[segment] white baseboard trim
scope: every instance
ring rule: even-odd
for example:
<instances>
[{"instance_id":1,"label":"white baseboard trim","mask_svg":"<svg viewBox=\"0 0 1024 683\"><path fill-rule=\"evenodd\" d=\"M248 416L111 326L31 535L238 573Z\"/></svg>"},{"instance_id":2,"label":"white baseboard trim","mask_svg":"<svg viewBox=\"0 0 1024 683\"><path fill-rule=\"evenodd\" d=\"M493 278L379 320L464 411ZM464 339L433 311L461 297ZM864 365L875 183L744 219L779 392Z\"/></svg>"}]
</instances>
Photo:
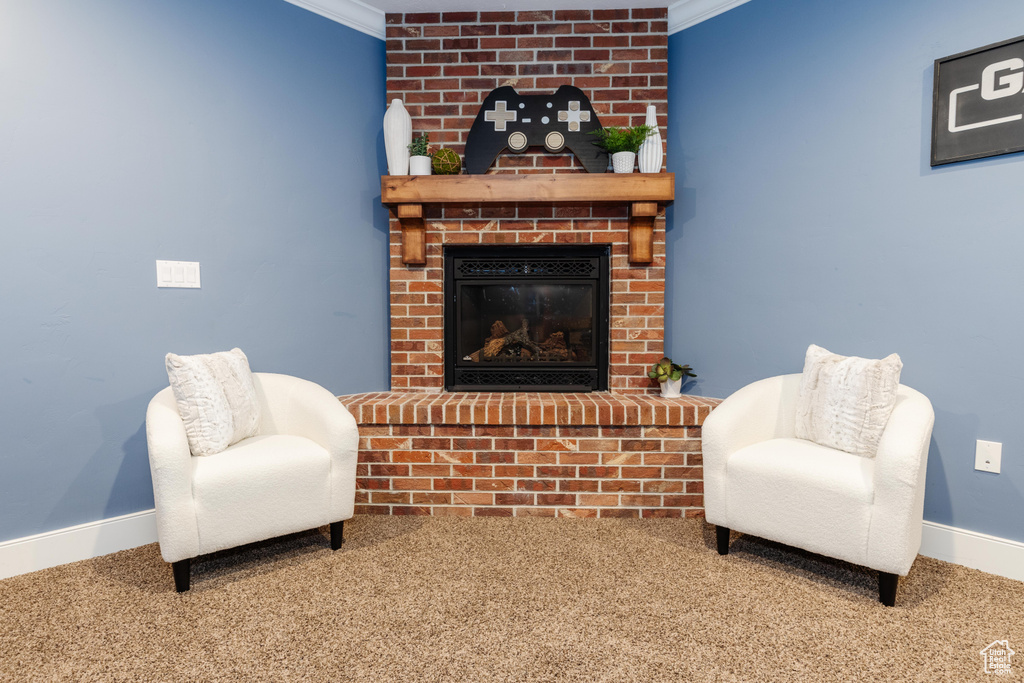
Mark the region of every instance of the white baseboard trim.
<instances>
[{"instance_id":1,"label":"white baseboard trim","mask_svg":"<svg viewBox=\"0 0 1024 683\"><path fill-rule=\"evenodd\" d=\"M0 543L0 579L6 578L77 561L88 559L147 544L157 541L155 510L152 509L88 523Z\"/></svg>"},{"instance_id":2,"label":"white baseboard trim","mask_svg":"<svg viewBox=\"0 0 1024 683\"><path fill-rule=\"evenodd\" d=\"M1017 580L1024 581L1024 543L1001 538L931 522L924 521L922 532L922 542L920 554L997 575Z\"/></svg>"},{"instance_id":3,"label":"white baseboard trim","mask_svg":"<svg viewBox=\"0 0 1024 683\"><path fill-rule=\"evenodd\" d=\"M152 543L157 541L155 510L151 509L104 520L79 525L0 543L0 579L100 556ZM1024 582L1024 543L926 521L922 529L922 555Z\"/></svg>"}]
</instances>

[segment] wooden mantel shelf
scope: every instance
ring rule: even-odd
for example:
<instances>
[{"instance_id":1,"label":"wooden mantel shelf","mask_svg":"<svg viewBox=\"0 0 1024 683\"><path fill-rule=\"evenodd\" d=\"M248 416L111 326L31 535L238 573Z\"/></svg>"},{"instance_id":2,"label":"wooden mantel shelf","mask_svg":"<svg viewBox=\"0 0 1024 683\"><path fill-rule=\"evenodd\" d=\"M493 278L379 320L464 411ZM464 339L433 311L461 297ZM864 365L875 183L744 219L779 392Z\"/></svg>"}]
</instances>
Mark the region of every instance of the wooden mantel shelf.
<instances>
[{"instance_id":1,"label":"wooden mantel shelf","mask_svg":"<svg viewBox=\"0 0 1024 683\"><path fill-rule=\"evenodd\" d=\"M382 203L394 207L403 231L403 264L412 265L425 264L425 228L422 208L424 204L465 203L488 204L521 203L626 203L630 204L629 257L632 263L649 263L653 261L653 227L659 206L671 203L674 199L674 173L644 174L605 174L563 173L559 174L520 174L437 176L381 176Z\"/></svg>"}]
</instances>

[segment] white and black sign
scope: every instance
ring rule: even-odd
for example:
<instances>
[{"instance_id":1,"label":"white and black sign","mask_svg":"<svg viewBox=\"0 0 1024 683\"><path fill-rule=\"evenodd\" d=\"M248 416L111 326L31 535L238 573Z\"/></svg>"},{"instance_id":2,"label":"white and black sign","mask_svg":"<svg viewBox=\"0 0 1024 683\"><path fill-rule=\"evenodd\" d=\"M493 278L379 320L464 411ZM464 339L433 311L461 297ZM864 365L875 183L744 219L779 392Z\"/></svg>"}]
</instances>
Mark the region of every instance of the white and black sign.
<instances>
[{"instance_id":1,"label":"white and black sign","mask_svg":"<svg viewBox=\"0 0 1024 683\"><path fill-rule=\"evenodd\" d=\"M1010 153L1024 150L1024 36L944 58L935 61L931 166Z\"/></svg>"}]
</instances>

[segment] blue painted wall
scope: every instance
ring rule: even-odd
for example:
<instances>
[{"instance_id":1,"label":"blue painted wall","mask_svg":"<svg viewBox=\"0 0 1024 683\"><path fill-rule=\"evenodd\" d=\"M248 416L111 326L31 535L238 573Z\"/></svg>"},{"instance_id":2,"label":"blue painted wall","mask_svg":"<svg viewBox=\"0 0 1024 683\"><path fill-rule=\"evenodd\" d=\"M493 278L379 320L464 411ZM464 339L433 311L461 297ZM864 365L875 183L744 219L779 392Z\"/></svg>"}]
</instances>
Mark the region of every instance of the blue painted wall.
<instances>
[{"instance_id":1,"label":"blue painted wall","mask_svg":"<svg viewBox=\"0 0 1024 683\"><path fill-rule=\"evenodd\" d=\"M339 394L387 388L387 211L380 206L379 177L385 167L380 129L384 108L384 43L280 0L35 0L0 4L0 387L0 541L150 508L153 502L144 431L146 403L167 381L162 361L166 352L197 353L242 347L255 370L289 373L311 379ZM155 259L201 261L202 290L156 289Z\"/></svg>"},{"instance_id":2,"label":"blue painted wall","mask_svg":"<svg viewBox=\"0 0 1024 683\"><path fill-rule=\"evenodd\" d=\"M1024 542L1024 267L1024 224L1021 195L1024 184L1024 154L929 168L933 60L1022 34L1024 4L1017 0L864 0L836 3L813 0L754 0L670 37L669 168L677 174L677 200L670 213L668 239L668 352L693 365L700 376L690 392L722 397L758 378L801 370L805 348L813 342L841 354L878 357L897 351L904 361L903 382L929 395L937 414L929 460L925 519ZM1003 474L993 475L973 470L976 438L1003 442Z\"/></svg>"}]
</instances>

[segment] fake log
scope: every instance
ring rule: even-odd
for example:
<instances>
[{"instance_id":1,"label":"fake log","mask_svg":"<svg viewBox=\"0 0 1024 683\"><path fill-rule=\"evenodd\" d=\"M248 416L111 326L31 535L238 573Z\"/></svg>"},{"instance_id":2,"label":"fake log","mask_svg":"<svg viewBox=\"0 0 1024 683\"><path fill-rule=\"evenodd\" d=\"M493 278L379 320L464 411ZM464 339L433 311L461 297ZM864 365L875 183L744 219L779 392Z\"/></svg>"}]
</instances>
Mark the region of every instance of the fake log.
<instances>
[{"instance_id":1,"label":"fake log","mask_svg":"<svg viewBox=\"0 0 1024 683\"><path fill-rule=\"evenodd\" d=\"M570 359L563 331L555 332L541 344L537 344L528 335L528 321L524 318L519 329L510 333L500 320L491 325L491 336L486 339L484 347L467 356L466 359L474 362L502 360L510 360L508 356L518 351L520 360L564 361ZM501 358L502 354L506 354L506 358Z\"/></svg>"},{"instance_id":2,"label":"fake log","mask_svg":"<svg viewBox=\"0 0 1024 683\"><path fill-rule=\"evenodd\" d=\"M529 338L528 331L528 321L523 317L520 329L497 339L493 338L487 342L482 350L481 356L485 360L493 360L507 348L516 346L520 346L528 350L535 355L539 355L542 348Z\"/></svg>"}]
</instances>

